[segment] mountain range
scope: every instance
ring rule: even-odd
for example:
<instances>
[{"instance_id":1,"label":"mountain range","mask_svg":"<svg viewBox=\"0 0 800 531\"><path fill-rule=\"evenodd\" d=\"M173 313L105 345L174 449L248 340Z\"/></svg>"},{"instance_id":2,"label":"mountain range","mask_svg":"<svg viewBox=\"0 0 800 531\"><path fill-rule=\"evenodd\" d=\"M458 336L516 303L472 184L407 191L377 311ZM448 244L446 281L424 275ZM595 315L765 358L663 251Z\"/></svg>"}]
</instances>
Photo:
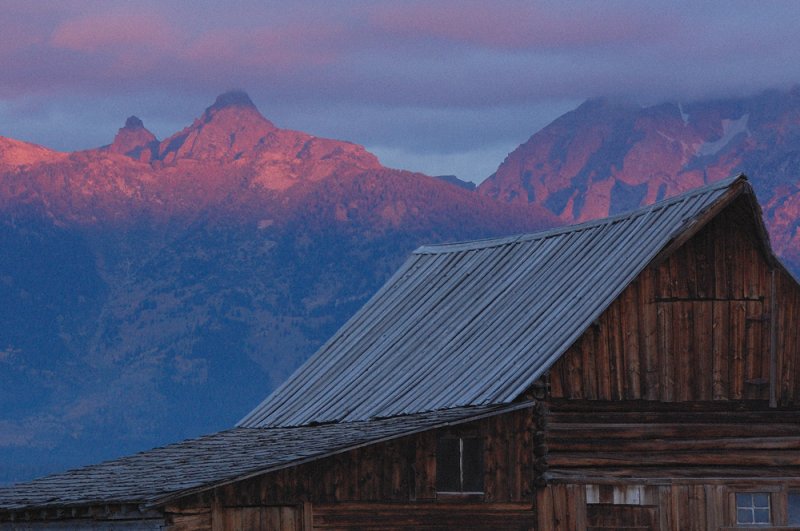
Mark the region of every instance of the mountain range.
<instances>
[{"instance_id":1,"label":"mountain range","mask_svg":"<svg viewBox=\"0 0 800 531\"><path fill-rule=\"evenodd\" d=\"M795 273L800 270L799 216L800 88L743 98L644 107L625 102L591 100L554 121L512 152L476 190L454 176L434 177L383 167L377 158L359 145L279 128L262 116L244 91L225 92L189 126L161 141L138 118L131 115L108 146L68 154L0 136L0 423L0 482L15 481L230 427L318 347L387 279L408 253L420 244L518 233L614 214L741 171L750 175L761 200L775 247Z\"/></svg>"}]
</instances>

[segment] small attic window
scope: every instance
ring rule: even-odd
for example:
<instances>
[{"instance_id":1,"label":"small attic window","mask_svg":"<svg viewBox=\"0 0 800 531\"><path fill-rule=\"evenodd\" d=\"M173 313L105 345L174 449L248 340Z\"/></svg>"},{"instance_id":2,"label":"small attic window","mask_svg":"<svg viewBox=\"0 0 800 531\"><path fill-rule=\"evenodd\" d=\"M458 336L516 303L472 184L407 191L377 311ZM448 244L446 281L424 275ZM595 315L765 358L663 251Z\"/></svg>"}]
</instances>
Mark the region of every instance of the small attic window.
<instances>
[{"instance_id":1,"label":"small attic window","mask_svg":"<svg viewBox=\"0 0 800 531\"><path fill-rule=\"evenodd\" d=\"M437 446L436 474L436 488L439 493L478 494L483 493L483 447L482 440L478 437L444 435L439 438Z\"/></svg>"}]
</instances>

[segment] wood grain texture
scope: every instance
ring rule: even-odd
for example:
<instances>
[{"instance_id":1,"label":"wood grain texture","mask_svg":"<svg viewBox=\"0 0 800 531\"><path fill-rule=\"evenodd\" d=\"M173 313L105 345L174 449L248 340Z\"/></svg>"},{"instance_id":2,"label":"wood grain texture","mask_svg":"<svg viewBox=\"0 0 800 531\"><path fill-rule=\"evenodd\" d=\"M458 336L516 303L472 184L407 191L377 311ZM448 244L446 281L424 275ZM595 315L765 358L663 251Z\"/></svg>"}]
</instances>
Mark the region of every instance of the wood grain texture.
<instances>
[{"instance_id":1,"label":"wood grain texture","mask_svg":"<svg viewBox=\"0 0 800 531\"><path fill-rule=\"evenodd\" d=\"M774 404L794 405L800 396L800 378L796 361L800 355L798 332L800 293L796 282L766 255L747 201L741 197L680 246L641 273L553 366L550 372L552 396L556 398L607 400L654 400L668 402L723 400L770 400L770 388L774 388ZM774 269L776 289L770 285Z\"/></svg>"}]
</instances>

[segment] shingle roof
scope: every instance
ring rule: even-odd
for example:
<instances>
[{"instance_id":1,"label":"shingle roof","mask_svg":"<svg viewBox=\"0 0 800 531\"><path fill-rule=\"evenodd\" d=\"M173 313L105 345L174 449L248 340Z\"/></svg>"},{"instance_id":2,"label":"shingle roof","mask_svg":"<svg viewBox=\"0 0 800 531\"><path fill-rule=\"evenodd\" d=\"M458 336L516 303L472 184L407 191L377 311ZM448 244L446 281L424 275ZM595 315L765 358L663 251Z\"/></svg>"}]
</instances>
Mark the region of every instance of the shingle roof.
<instances>
[{"instance_id":1,"label":"shingle roof","mask_svg":"<svg viewBox=\"0 0 800 531\"><path fill-rule=\"evenodd\" d=\"M69 507L118 503L156 504L161 500L322 457L365 445L447 425L461 423L531 405L520 403L510 407L482 407L462 408L362 422L353 422L289 428L238 428L178 443L95 465L85 467L0 489L0 511Z\"/></svg>"},{"instance_id":2,"label":"shingle roof","mask_svg":"<svg viewBox=\"0 0 800 531\"><path fill-rule=\"evenodd\" d=\"M283 384L238 424L247 427L302 425L311 422L352 421L463 406L510 403L548 369L656 255L678 235L692 227L712 206L725 204L742 192L753 193L745 177L741 176L713 184L627 214L573 226L528 235L419 248L373 298L314 355Z\"/></svg>"}]
</instances>

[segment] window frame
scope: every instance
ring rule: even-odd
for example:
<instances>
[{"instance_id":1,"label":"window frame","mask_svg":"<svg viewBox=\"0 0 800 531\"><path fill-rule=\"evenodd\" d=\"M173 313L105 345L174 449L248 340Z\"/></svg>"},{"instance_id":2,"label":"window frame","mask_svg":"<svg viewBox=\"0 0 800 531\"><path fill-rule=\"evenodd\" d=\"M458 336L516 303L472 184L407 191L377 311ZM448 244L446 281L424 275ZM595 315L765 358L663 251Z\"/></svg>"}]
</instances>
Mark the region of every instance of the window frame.
<instances>
[{"instance_id":1,"label":"window frame","mask_svg":"<svg viewBox=\"0 0 800 531\"><path fill-rule=\"evenodd\" d=\"M738 527L769 527L774 525L774 504L772 498L773 492L768 490L736 490L733 494L733 503L735 514L735 525ZM754 521L755 519L755 511L758 509L767 509L768 522L744 522L740 521L739 514L739 510L749 510ZM761 495L766 496L767 502L767 507L755 505L755 495ZM750 502L749 506L740 506L739 496L750 496Z\"/></svg>"},{"instance_id":2,"label":"window frame","mask_svg":"<svg viewBox=\"0 0 800 531\"><path fill-rule=\"evenodd\" d=\"M485 469L484 442L482 437L474 433L444 433L437 438L436 459L436 468L435 489L438 495L460 497L483 496L485 493ZM440 488L440 462L442 461L440 453L442 440L458 440L458 466L459 490L453 490L449 488ZM464 464L464 440L472 440L477 442L479 454L481 457L477 472L480 478L481 490L477 491L473 490L464 490L465 467Z\"/></svg>"}]
</instances>

